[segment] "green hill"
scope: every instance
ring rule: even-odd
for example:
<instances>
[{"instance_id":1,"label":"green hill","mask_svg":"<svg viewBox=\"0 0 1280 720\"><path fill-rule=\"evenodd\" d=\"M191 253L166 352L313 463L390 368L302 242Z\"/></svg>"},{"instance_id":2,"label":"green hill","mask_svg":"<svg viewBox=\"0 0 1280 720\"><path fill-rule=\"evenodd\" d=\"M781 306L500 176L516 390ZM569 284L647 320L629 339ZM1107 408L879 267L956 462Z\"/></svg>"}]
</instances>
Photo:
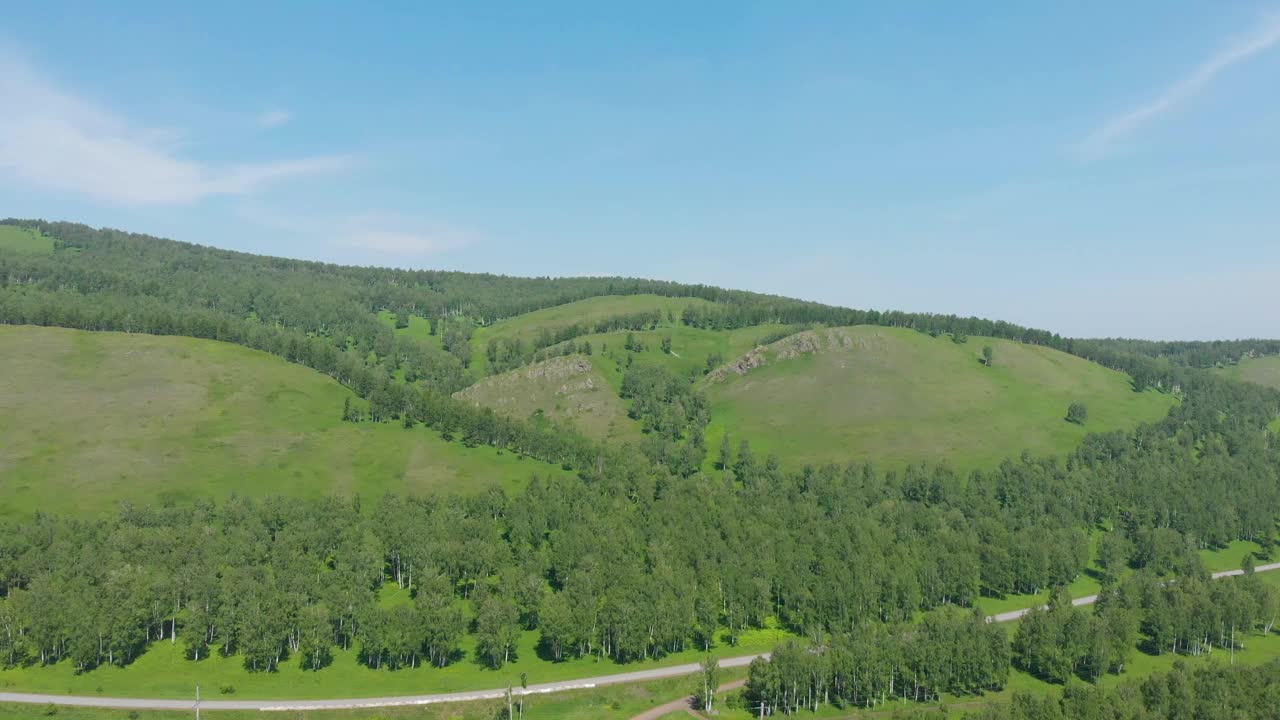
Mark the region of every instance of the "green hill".
<instances>
[{"instance_id":1,"label":"green hill","mask_svg":"<svg viewBox=\"0 0 1280 720\"><path fill-rule=\"evenodd\" d=\"M476 490L494 485L519 486L532 474L560 474L559 468L488 448L468 449L423 429L405 430L397 424L343 423L340 418L345 397L360 403L351 392L328 377L271 355L225 343L197 339L0 325L0 514L46 511L96 512L122 501L152 503L202 497L223 498L230 493L316 496L337 492L377 498L385 491Z\"/></svg>"},{"instance_id":2,"label":"green hill","mask_svg":"<svg viewBox=\"0 0 1280 720\"><path fill-rule=\"evenodd\" d=\"M592 358L579 354L550 359L486 378L454 395L513 417L527 418L539 415L554 421L573 425L589 437L624 441L638 439L639 429L628 417L625 403L606 377L593 366Z\"/></svg>"},{"instance_id":3,"label":"green hill","mask_svg":"<svg viewBox=\"0 0 1280 720\"><path fill-rule=\"evenodd\" d=\"M733 444L747 438L758 457L774 452L789 466L865 459L889 466L946 460L960 469L991 465L1027 449L1037 454L1069 452L1089 431L1114 430L1163 417L1174 401L1169 395L1133 392L1125 375L1050 348L989 338L971 338L965 344L904 329L859 326L802 332L744 356L710 374L705 382L712 409L712 423L707 433L708 447L715 448L727 431ZM1064 421L1067 406L1076 400L1085 404L1090 417L1084 426ZM995 361L987 368L979 360L984 344L993 347Z\"/></svg>"},{"instance_id":4,"label":"green hill","mask_svg":"<svg viewBox=\"0 0 1280 720\"><path fill-rule=\"evenodd\" d=\"M681 377L701 377L709 355L724 358L743 354L763 340L783 332L787 326L772 324L729 330L710 330L679 325L671 326L664 324L653 330L598 333L582 336L573 341L577 347L589 342L594 354L589 357L580 353L557 357L484 378L454 395L514 417L527 418L540 411L546 418L569 423L590 437L626 441L639 439L639 428L627 415L627 402L618 397L628 363L665 366ZM662 351L663 338L671 338L671 352ZM625 348L628 335L636 342L631 350Z\"/></svg>"}]
</instances>

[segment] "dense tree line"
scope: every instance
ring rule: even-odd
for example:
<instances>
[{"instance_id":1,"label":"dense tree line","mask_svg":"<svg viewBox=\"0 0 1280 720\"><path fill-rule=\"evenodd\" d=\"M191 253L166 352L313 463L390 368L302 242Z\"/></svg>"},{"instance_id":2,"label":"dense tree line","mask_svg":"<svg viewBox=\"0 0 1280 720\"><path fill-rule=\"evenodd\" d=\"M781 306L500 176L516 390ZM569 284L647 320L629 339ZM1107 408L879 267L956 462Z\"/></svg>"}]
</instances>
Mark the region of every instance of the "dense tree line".
<instances>
[{"instance_id":1,"label":"dense tree line","mask_svg":"<svg viewBox=\"0 0 1280 720\"><path fill-rule=\"evenodd\" d=\"M1133 610L1118 603L1106 602L1098 605L1097 613L1073 607L1064 589L1060 588L1053 594L1047 609L1034 609L1021 620L1012 644L1013 662L1020 669L1052 682L1062 683L1074 675L1095 682L1105 674L1121 672L1135 649L1139 617Z\"/></svg>"},{"instance_id":2,"label":"dense tree line","mask_svg":"<svg viewBox=\"0 0 1280 720\"><path fill-rule=\"evenodd\" d=\"M1280 660L1273 660L1261 665L1199 664L1175 663L1172 669L1107 687L1075 683L1053 693L1014 692L1011 701L986 704L979 709L962 712L946 707L923 709L898 708L891 717L903 720L941 720L945 718L964 718L968 720L1275 720L1280 703ZM729 699L730 703L746 703L740 692Z\"/></svg>"},{"instance_id":3,"label":"dense tree line","mask_svg":"<svg viewBox=\"0 0 1280 720\"><path fill-rule=\"evenodd\" d=\"M681 439L693 432L700 432L709 420L709 412L706 401L700 392L692 387L687 379L676 375L663 365L636 364L625 371L621 387L622 398L632 400L629 415L640 422L644 431L656 433L668 439Z\"/></svg>"},{"instance_id":4,"label":"dense tree line","mask_svg":"<svg viewBox=\"0 0 1280 720\"><path fill-rule=\"evenodd\" d=\"M934 700L942 693L971 694L1003 688L1012 665L1052 682L1064 683L1074 675L1094 683L1104 674L1121 672L1140 641L1149 652L1181 650L1190 654L1243 648L1246 637L1269 634L1277 616L1276 592L1253 576L1210 583L1202 573L1165 581L1141 572L1124 584L1106 591L1094 611L1074 607L1062 587L1055 592L1047 609L1034 609L1022 619L1011 645L1002 626L988 623L980 612L962 612L953 608L934 610L910 625L875 625L806 646L791 641L775 648L769 659L753 660L741 703L762 715L791 714L800 710L819 711L822 705L868 708L895 700Z\"/></svg>"},{"instance_id":5,"label":"dense tree line","mask_svg":"<svg viewBox=\"0 0 1280 720\"><path fill-rule=\"evenodd\" d=\"M1172 670L1107 688L1081 684L1069 685L1058 695L1044 696L1028 693L1016 693L1010 703L987 708L964 716L972 720L1207 720L1229 719L1250 720L1274 720L1280 707L1280 659L1254 667L1224 664L1194 665L1176 663ZM921 713L921 717L937 717Z\"/></svg>"},{"instance_id":6,"label":"dense tree line","mask_svg":"<svg viewBox=\"0 0 1280 720\"><path fill-rule=\"evenodd\" d=\"M685 477L697 472L706 454L704 431L710 417L708 404L700 391L693 388L688 379L676 375L663 365L633 364L625 371L621 387L622 398L632 401L627 415L639 422L647 436L642 448L646 455L655 462L663 465L674 474Z\"/></svg>"},{"instance_id":7,"label":"dense tree line","mask_svg":"<svg viewBox=\"0 0 1280 720\"><path fill-rule=\"evenodd\" d=\"M1154 341L1127 339L1107 339L1099 342L1118 350L1165 360L1174 365L1198 368L1207 368L1234 364L1245 357L1280 354L1280 340L1254 339L1198 341Z\"/></svg>"},{"instance_id":8,"label":"dense tree line","mask_svg":"<svg viewBox=\"0 0 1280 720\"><path fill-rule=\"evenodd\" d=\"M835 637L828 643L806 646L793 642L776 647L768 660L759 657L751 664L744 694L745 705L763 715L790 714L803 708L816 712L825 704L847 707L870 707L896 700L931 700L943 692L964 694L1003 688L1009 673L1009 647L1004 628L986 622L981 613L950 609L928 612L919 623L908 626L872 625Z\"/></svg>"}]
</instances>

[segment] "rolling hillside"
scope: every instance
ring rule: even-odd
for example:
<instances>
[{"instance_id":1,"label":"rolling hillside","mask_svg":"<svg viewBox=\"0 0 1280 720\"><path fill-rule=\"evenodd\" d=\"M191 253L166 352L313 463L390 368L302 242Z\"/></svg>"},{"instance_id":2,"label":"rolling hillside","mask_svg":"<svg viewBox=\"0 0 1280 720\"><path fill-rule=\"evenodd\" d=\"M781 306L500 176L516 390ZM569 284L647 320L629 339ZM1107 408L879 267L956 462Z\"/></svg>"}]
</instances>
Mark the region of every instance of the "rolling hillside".
<instances>
[{"instance_id":1,"label":"rolling hillside","mask_svg":"<svg viewBox=\"0 0 1280 720\"><path fill-rule=\"evenodd\" d=\"M1167 395L1131 392L1127 376L1049 348L989 338L971 338L964 345L904 329L864 327L818 330L795 335L743 357L707 376L706 390L712 405L712 424L707 434L708 446L714 448L727 431L733 444L747 438L758 457L775 452L786 466L865 459L889 466L946 459L960 469L992 465L1028 449L1034 453L1066 453L1088 432L1125 428L1164 416L1174 399ZM1084 402L1090 419L1083 427L1063 420L1069 402ZM993 346L994 362L990 368L978 361L984 344Z\"/></svg>"},{"instance_id":2,"label":"rolling hillside","mask_svg":"<svg viewBox=\"0 0 1280 720\"><path fill-rule=\"evenodd\" d=\"M326 376L267 354L224 343L196 339L0 325L0 514L46 511L97 512L123 501L153 503L202 497L225 498L228 494L317 496L334 492L378 497L383 491L477 490L494 485L521 486L531 474L560 474L559 468L486 448L467 449L424 429L405 430L397 424L343 423L340 419L345 397L357 402L351 392Z\"/></svg>"},{"instance_id":3,"label":"rolling hillside","mask_svg":"<svg viewBox=\"0 0 1280 720\"><path fill-rule=\"evenodd\" d=\"M638 439L639 429L627 416L627 406L604 375L596 369L591 358L581 354L576 354L544 361L484 379L460 392L455 396L513 417L528 418L538 415L560 423L571 424L591 438L628 441Z\"/></svg>"},{"instance_id":4,"label":"rolling hillside","mask_svg":"<svg viewBox=\"0 0 1280 720\"><path fill-rule=\"evenodd\" d=\"M649 331L597 333L580 337L577 342L590 342L597 353L596 366L619 389L628 353L624 346L629 333L643 347L631 353L635 363L661 365L681 376L701 375L706 367L706 359L710 354L725 359L734 358L751 350L762 340L784 332L787 326L779 324L766 324L730 330L710 330L685 326L662 327ZM661 348L663 338L671 338L671 353L664 353ZM601 359L609 359L612 363L602 363Z\"/></svg>"},{"instance_id":5,"label":"rolling hillside","mask_svg":"<svg viewBox=\"0 0 1280 720\"><path fill-rule=\"evenodd\" d=\"M724 358L746 353L763 339L784 331L785 325L772 324L720 331L664 324L647 331L595 333L576 338L576 345L590 343L594 354L589 357L580 353L554 358L481 379L455 396L514 417L529 418L540 410L545 417L570 424L592 438L627 441L639 439L639 426L627 416L628 405L619 396L628 361L642 365L661 365L682 377L701 377L709 354ZM624 348L628 334L635 339L638 347L630 351ZM662 338L671 338L671 353L662 351Z\"/></svg>"}]
</instances>

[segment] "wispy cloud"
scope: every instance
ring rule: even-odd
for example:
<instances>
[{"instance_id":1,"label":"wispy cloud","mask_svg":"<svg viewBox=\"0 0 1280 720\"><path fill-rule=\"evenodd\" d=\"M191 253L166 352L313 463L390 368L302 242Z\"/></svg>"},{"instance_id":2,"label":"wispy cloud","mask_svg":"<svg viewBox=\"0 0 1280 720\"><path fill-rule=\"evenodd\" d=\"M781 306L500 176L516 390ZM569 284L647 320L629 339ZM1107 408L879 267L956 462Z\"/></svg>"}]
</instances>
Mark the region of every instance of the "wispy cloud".
<instances>
[{"instance_id":1,"label":"wispy cloud","mask_svg":"<svg viewBox=\"0 0 1280 720\"><path fill-rule=\"evenodd\" d=\"M334 244L361 253L367 253L373 257L397 261L421 259L474 244L477 235L473 232L396 214L382 213L361 213L343 217L335 225Z\"/></svg>"},{"instance_id":2,"label":"wispy cloud","mask_svg":"<svg viewBox=\"0 0 1280 720\"><path fill-rule=\"evenodd\" d=\"M1120 139L1199 94L1221 73L1232 66L1270 49L1280 43L1280 15L1272 15L1265 18L1248 34L1237 39L1197 66L1189 73L1165 89L1152 100L1115 117L1103 124L1081 142L1079 149L1090 155L1097 155L1104 152Z\"/></svg>"},{"instance_id":3,"label":"wispy cloud","mask_svg":"<svg viewBox=\"0 0 1280 720\"><path fill-rule=\"evenodd\" d=\"M265 112L259 115L257 119L257 124L264 129L274 129L285 125L291 121L293 116L289 111L277 109Z\"/></svg>"},{"instance_id":4,"label":"wispy cloud","mask_svg":"<svg viewBox=\"0 0 1280 720\"><path fill-rule=\"evenodd\" d=\"M364 212L326 215L308 214L286 214L254 207L242 207L236 212L242 219L257 225L304 238L312 243L311 251L325 255L337 261L359 264L388 264L398 266L409 266L441 254L473 245L479 241L480 235L474 231L413 216L387 212Z\"/></svg>"},{"instance_id":5,"label":"wispy cloud","mask_svg":"<svg viewBox=\"0 0 1280 720\"><path fill-rule=\"evenodd\" d=\"M381 229L374 227L353 227L337 237L338 244L358 250L370 251L380 256L389 256L406 258L427 257L470 244L470 240L465 234L449 230L408 231Z\"/></svg>"},{"instance_id":6,"label":"wispy cloud","mask_svg":"<svg viewBox=\"0 0 1280 720\"><path fill-rule=\"evenodd\" d=\"M173 132L142 127L56 86L22 60L0 54L0 95L5 101L0 117L0 170L25 183L82 194L102 201L130 205L165 205L190 203L214 195L243 195L282 180L333 171L350 165L351 157L326 156L221 166L201 162L181 156Z\"/></svg>"}]
</instances>

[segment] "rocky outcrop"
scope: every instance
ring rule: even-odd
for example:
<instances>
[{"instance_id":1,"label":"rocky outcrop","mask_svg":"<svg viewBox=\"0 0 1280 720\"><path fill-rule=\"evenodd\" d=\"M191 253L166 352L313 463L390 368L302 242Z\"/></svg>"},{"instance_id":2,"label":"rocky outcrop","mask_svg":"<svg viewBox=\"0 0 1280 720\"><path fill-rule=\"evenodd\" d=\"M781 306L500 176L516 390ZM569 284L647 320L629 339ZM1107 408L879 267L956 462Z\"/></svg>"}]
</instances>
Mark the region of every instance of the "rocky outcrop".
<instances>
[{"instance_id":1,"label":"rocky outcrop","mask_svg":"<svg viewBox=\"0 0 1280 720\"><path fill-rule=\"evenodd\" d=\"M791 359L802 355L813 354L834 350L849 350L855 346L855 338L844 328L823 328L798 332L766 346L757 347L741 357L717 368L710 372L705 380L709 383L719 382L733 375L743 375L772 361Z\"/></svg>"}]
</instances>

